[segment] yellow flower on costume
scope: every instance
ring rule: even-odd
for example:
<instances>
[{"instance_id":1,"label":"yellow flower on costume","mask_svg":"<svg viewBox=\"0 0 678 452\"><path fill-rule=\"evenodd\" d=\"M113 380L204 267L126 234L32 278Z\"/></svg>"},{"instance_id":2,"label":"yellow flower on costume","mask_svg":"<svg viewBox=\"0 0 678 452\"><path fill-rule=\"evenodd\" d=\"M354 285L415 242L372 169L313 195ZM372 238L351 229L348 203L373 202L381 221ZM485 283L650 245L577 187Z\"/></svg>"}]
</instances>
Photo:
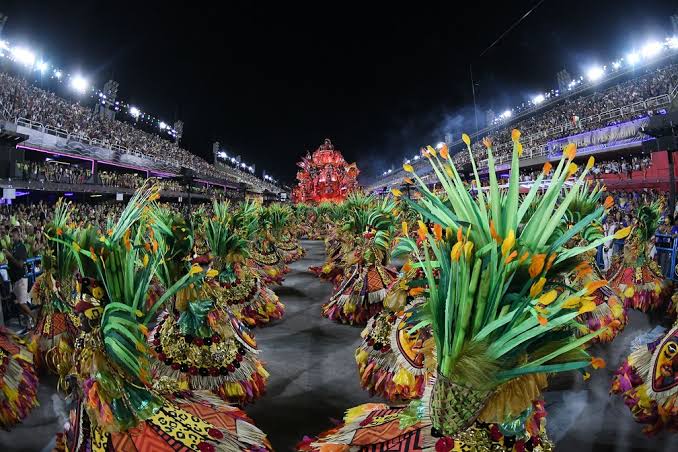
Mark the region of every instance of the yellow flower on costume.
<instances>
[{"instance_id":1,"label":"yellow flower on costume","mask_svg":"<svg viewBox=\"0 0 678 452\"><path fill-rule=\"evenodd\" d=\"M552 290L544 294L538 299L538 303L542 305L546 306L552 303L557 298L558 294L555 290Z\"/></svg>"}]
</instances>

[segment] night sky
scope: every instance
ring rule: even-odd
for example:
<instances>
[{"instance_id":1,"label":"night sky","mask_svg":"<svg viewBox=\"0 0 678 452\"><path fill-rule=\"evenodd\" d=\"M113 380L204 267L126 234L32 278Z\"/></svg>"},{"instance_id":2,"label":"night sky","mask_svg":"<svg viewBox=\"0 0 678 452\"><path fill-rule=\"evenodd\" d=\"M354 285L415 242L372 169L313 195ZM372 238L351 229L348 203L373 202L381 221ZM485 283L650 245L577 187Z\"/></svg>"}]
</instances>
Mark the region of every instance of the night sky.
<instances>
[{"instance_id":1,"label":"night sky","mask_svg":"<svg viewBox=\"0 0 678 452\"><path fill-rule=\"evenodd\" d=\"M71 72L81 71L100 87L110 77L120 82L119 97L171 123L175 118L185 121L183 146L211 161L211 144L215 139L250 163L287 183L293 183L297 159L329 137L349 161L357 161L365 183L391 166L399 166L404 156L413 156L420 145L438 142L446 134L473 130L473 117L468 63L473 61L479 108L501 111L556 85L555 72L564 67L577 76L593 63L607 63L653 37L662 39L672 31L668 16L678 11L676 1L635 1L547 0L481 59L478 55L539 0L494 2L427 2L357 2L314 2L304 6L278 1L276 6L255 2L185 2L196 7L175 8L171 3L99 1L38 2L2 0L0 10L9 17L2 36L15 44L24 43L53 63Z\"/></svg>"}]
</instances>

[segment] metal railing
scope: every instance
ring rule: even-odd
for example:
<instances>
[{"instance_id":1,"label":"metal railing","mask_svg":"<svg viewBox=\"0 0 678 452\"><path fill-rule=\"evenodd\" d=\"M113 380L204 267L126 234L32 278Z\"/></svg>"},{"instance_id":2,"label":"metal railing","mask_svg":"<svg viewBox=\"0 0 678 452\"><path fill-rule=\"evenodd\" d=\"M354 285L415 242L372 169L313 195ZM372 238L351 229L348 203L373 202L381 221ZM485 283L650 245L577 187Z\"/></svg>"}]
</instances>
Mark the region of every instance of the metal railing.
<instances>
[{"instance_id":1,"label":"metal railing","mask_svg":"<svg viewBox=\"0 0 678 452\"><path fill-rule=\"evenodd\" d=\"M622 118L626 115L637 113L646 113L650 110L654 110L669 106L674 98L678 95L678 84L670 93L664 94L623 106L614 108L598 114L581 119L579 123L585 128L587 124L598 124L602 122L610 122ZM527 138L522 140L523 148L523 155L522 160L545 156L549 154L546 144L553 139L561 138L569 132L577 132L582 129L569 122L540 132L530 132L530 129L525 129L522 134ZM512 142L508 141L494 145L495 164L500 165L510 161L511 157ZM370 186L370 190L384 186L402 177L400 168L395 174L388 179L383 180ZM453 158L456 165L470 163L467 152L457 153ZM487 167L487 159L477 161L478 169ZM426 166L427 160L422 158L417 166Z\"/></svg>"},{"instance_id":2,"label":"metal railing","mask_svg":"<svg viewBox=\"0 0 678 452\"><path fill-rule=\"evenodd\" d=\"M180 167L166 161L120 145L104 139L91 138L81 133L76 132L72 133L65 129L49 125L45 125L37 121L31 120L27 118L20 117L14 119L15 124L37 131L69 140L74 140L86 144L107 148L154 162L172 166L178 169L179 171ZM224 166L223 171L228 174L217 177L227 179L229 177L235 178L239 181L248 182L273 191L279 190L279 188L254 176L242 177L246 173L239 174L239 170L235 170ZM210 177L214 177L214 174L197 170L196 172L204 176Z\"/></svg>"},{"instance_id":3,"label":"metal railing","mask_svg":"<svg viewBox=\"0 0 678 452\"><path fill-rule=\"evenodd\" d=\"M24 265L26 273L24 276L28 278L29 288L30 288L37 277L42 273L42 269L40 265L42 257L40 256L30 258L26 259ZM0 270L8 270L7 264L0 265Z\"/></svg>"},{"instance_id":4,"label":"metal railing","mask_svg":"<svg viewBox=\"0 0 678 452\"><path fill-rule=\"evenodd\" d=\"M665 277L674 280L678 280L678 275L676 271L676 261L678 257L678 239L670 235L655 233L656 245L655 245L659 259L658 260ZM667 254L666 258L661 258L662 254Z\"/></svg>"}]
</instances>

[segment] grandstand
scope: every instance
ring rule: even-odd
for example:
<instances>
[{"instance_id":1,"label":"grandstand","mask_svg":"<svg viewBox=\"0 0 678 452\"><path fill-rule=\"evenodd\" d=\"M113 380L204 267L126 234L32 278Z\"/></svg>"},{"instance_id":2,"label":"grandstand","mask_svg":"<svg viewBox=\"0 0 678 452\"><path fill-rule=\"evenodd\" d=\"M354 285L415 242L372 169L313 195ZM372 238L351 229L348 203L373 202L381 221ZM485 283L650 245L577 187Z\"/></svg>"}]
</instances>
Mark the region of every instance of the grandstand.
<instances>
[{"instance_id":1,"label":"grandstand","mask_svg":"<svg viewBox=\"0 0 678 452\"><path fill-rule=\"evenodd\" d=\"M157 133L151 133L122 120L115 119L113 114L100 114L100 104L117 112L124 103L118 102L110 103L101 91L92 95L97 98L93 109L71 101L52 92L31 85L22 75L21 71L12 71L11 65L4 64L0 73L0 123L3 169L0 173L0 187L28 190L104 194L115 193L128 194L145 178L154 177L167 181L177 179L188 173L193 175L190 185L173 186L173 190L163 190L163 196L179 200L192 196L196 199L218 196L238 197L253 196L268 199L286 199L283 189L269 176L264 179L255 176L252 168L237 168L222 164L213 165L178 145L180 132L160 121ZM89 171L87 178L68 182L31 178L22 170L25 161L31 164L55 161L70 167L73 172L80 172L84 166ZM137 183L131 186L103 185L98 173L100 169L127 178L126 174L134 173ZM143 115L136 107L128 106L130 114L136 118ZM52 76L61 80L62 71L54 69ZM84 90L86 83L73 77L71 83L79 82ZM3 41L3 49L9 49L9 45Z\"/></svg>"},{"instance_id":2,"label":"grandstand","mask_svg":"<svg viewBox=\"0 0 678 452\"><path fill-rule=\"evenodd\" d=\"M473 155L481 171L487 174L487 153L481 139L487 137L492 140L497 172L507 172L512 147L511 130L515 128L522 132L523 152L520 164L522 168L537 167L560 158L562 148L569 143L576 143L579 149L578 158L594 155L598 158L624 155L628 160L640 154L653 138L642 132L653 116L666 114L675 105L678 94L678 49L672 41L666 40L671 43L661 57L650 59L644 65L636 64L611 72L607 78L591 80L587 83L576 83L571 90L531 104L529 108L521 110L516 114L505 114L501 119L471 135ZM652 156L657 163L647 179L641 181L636 178L633 185L661 188L668 188L668 169L665 153ZM408 189L402 180L408 175L401 168L387 171L367 188L372 193L383 193L392 188ZM469 155L460 139L447 144L458 168L470 169ZM418 155L404 161L413 165L419 174L426 178L430 173L430 164Z\"/></svg>"}]
</instances>

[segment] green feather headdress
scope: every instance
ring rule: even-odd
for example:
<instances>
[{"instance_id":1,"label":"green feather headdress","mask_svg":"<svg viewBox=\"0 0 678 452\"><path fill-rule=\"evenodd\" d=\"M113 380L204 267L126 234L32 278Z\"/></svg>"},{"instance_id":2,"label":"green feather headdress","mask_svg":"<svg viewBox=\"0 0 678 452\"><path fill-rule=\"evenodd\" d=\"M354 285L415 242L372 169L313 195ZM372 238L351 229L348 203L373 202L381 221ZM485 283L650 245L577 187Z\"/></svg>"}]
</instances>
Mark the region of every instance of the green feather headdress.
<instances>
[{"instance_id":1,"label":"green feather headdress","mask_svg":"<svg viewBox=\"0 0 678 452\"><path fill-rule=\"evenodd\" d=\"M404 200L426 219L438 225L432 232L421 222L419 226L420 246L410 238L401 238L394 255L411 254L418 263L414 266L423 269L428 284L428 301L419 313L419 327L430 324L436 344L439 373L461 383L484 389L490 389L521 375L564 371L585 368L592 360L582 346L601 331L579 338L575 334L577 327L576 318L581 312L589 287L576 292L562 289L554 266L596 247L609 238L603 237L580 247L565 249L564 244L602 215L600 208L587 215L563 233L557 232L569 207L584 185L592 160L574 183L572 190L561 196L564 183L578 168L572 163L576 150L570 148L565 152L552 176L550 185L541 196L537 196L545 173L541 174L525 197L519 197L519 155L522 148L517 130L513 132L514 145L509 186L506 190L499 190L491 144L487 149L490 180L488 193L481 190L473 197L459 175L446 149L438 153L430 146L425 153L443 190L447 203L430 190L409 165L404 165L405 171L412 172L422 196L420 203ZM472 166L476 187L482 187L470 146L470 139L464 135ZM527 219L526 214L534 200L533 214Z\"/></svg>"}]
</instances>

